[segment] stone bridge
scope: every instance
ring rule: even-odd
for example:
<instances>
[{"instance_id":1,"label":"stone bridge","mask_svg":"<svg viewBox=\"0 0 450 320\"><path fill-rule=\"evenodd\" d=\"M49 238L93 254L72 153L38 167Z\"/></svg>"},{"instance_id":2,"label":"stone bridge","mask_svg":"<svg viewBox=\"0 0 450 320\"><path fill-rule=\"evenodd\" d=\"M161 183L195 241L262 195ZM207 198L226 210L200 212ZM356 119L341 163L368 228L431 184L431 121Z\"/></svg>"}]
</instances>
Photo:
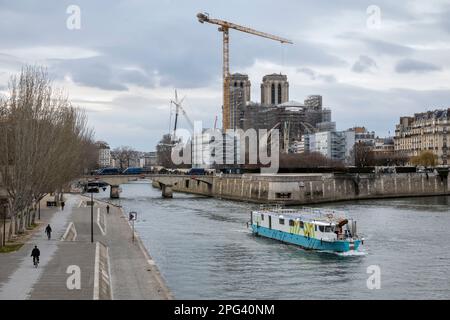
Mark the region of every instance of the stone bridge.
<instances>
[{"instance_id":1,"label":"stone bridge","mask_svg":"<svg viewBox=\"0 0 450 320\"><path fill-rule=\"evenodd\" d=\"M165 174L142 174L138 175L108 175L86 176L84 177L84 181L79 181L81 184L110 185L110 198L119 198L120 185L133 181L151 180L154 187L159 187L162 191L162 196L166 198L173 198L173 187L191 180L197 181L197 183L203 183L209 186L207 187L212 189L213 179L211 176L178 175Z\"/></svg>"}]
</instances>

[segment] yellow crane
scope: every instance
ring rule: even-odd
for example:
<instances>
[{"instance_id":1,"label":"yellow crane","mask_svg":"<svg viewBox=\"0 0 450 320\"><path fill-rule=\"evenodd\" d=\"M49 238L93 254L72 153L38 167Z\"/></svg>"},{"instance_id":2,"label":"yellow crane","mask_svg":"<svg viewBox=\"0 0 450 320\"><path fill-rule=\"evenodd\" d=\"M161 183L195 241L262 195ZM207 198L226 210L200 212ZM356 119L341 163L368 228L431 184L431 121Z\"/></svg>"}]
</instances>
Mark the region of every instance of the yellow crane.
<instances>
[{"instance_id":1,"label":"yellow crane","mask_svg":"<svg viewBox=\"0 0 450 320\"><path fill-rule=\"evenodd\" d=\"M230 129L230 122L228 117L229 113L229 79L230 75L229 68L229 29L233 29L280 42L283 44L292 44L294 43L290 40L246 27L235 24L227 21L216 19L210 18L208 14L202 13L198 13L197 17L200 23L207 23L219 25L218 31L223 33L223 120L222 118L223 126L223 130Z\"/></svg>"}]
</instances>

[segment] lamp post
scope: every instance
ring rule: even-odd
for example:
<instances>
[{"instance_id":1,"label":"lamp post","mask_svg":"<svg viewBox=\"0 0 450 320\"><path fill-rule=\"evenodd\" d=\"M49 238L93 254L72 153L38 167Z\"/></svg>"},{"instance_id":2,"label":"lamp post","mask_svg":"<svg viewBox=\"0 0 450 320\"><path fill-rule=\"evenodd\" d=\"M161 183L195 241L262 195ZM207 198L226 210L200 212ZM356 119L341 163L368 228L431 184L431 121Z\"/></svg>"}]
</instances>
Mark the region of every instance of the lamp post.
<instances>
[{"instance_id":1,"label":"lamp post","mask_svg":"<svg viewBox=\"0 0 450 320\"><path fill-rule=\"evenodd\" d=\"M93 243L93 191L91 188L90 192L91 190L91 204L90 202L91 206L91 243Z\"/></svg>"},{"instance_id":2,"label":"lamp post","mask_svg":"<svg viewBox=\"0 0 450 320\"><path fill-rule=\"evenodd\" d=\"M90 200L91 210L91 243L95 242L94 241L94 230L93 232L94 226L93 228L94 222L94 212L93 208L94 204L93 199L94 188L92 187L91 189L89 186L89 181L87 184L88 192L90 192L91 196L91 202ZM96 182L95 180L97 191L100 186L99 181L97 179ZM103 187L103 191L107 190L105 189L107 188Z\"/></svg>"}]
</instances>

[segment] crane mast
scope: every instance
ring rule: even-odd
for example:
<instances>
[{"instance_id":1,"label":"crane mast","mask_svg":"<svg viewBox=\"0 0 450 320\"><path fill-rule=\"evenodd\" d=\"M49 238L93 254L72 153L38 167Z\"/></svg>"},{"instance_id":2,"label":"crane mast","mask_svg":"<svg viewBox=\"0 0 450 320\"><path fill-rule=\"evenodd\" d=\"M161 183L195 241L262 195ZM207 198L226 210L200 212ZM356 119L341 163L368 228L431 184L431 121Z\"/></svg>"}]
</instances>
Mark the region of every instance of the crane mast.
<instances>
[{"instance_id":1,"label":"crane mast","mask_svg":"<svg viewBox=\"0 0 450 320\"><path fill-rule=\"evenodd\" d=\"M223 33L223 109L222 126L223 130L230 129L230 119L228 118L230 105L229 101L230 97L230 91L229 80L230 76L229 65L229 29L233 29L258 36L283 43L291 44L294 43L290 40L253 29L223 20L210 18L208 14L200 13L196 15L200 23L206 22L212 24L219 25L218 31Z\"/></svg>"}]
</instances>

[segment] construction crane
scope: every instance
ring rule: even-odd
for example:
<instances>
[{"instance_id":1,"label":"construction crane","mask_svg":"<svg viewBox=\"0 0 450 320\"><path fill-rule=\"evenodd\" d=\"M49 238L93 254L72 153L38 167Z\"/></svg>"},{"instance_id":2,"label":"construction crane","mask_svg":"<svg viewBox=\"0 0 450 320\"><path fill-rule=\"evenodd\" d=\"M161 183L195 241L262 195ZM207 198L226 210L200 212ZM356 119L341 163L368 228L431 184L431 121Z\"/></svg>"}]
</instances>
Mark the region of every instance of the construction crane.
<instances>
[{"instance_id":1,"label":"construction crane","mask_svg":"<svg viewBox=\"0 0 450 320\"><path fill-rule=\"evenodd\" d=\"M223 125L223 130L230 129L230 122L228 117L229 113L229 79L230 75L229 68L229 29L232 29L251 34L276 41L277 41L283 44L290 44L294 43L290 40L273 35L263 32L258 31L247 27L241 26L227 21L216 19L211 19L207 13L198 13L197 17L200 23L207 23L219 25L218 31L223 33L223 38L223 117L222 121Z\"/></svg>"},{"instance_id":2,"label":"construction crane","mask_svg":"<svg viewBox=\"0 0 450 320\"><path fill-rule=\"evenodd\" d=\"M182 106L183 100L184 102L185 97L184 97L180 100L178 100L178 97L177 90L175 90L175 100L171 100L170 103L174 105L175 105L175 118L173 134L173 141L176 141L176 133L178 121L178 119L180 112L181 111L183 115L189 124L192 130L193 130L194 126L193 123Z\"/></svg>"}]
</instances>

